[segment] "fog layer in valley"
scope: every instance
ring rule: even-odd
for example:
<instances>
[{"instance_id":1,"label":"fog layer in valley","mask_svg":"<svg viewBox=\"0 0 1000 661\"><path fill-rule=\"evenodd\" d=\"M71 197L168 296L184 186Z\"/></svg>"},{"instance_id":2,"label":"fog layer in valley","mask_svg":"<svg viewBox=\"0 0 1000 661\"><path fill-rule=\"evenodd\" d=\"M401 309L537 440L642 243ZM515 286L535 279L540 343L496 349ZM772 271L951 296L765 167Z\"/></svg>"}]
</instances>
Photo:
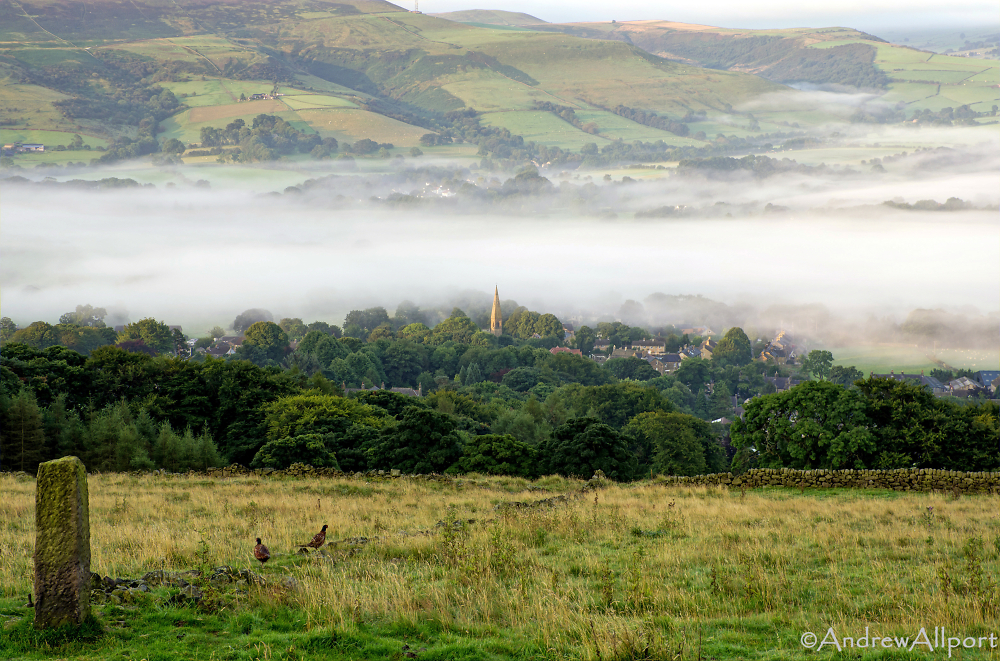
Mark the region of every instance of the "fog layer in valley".
<instances>
[{"instance_id":1,"label":"fog layer in valley","mask_svg":"<svg viewBox=\"0 0 1000 661\"><path fill-rule=\"evenodd\" d=\"M379 305L392 309L405 298L429 307L453 299L458 292L501 290L501 295L533 308L571 316L583 310L615 316L626 299L641 300L654 293L703 295L733 305L769 306L819 304L846 316L903 316L915 308L971 308L985 315L998 310L1000 141L992 129L905 129L839 126L840 147L812 151L813 163L797 150L768 154L769 168L722 170L680 167L676 173L638 169L603 177L603 172L550 168L522 176L426 159L391 162L380 174L331 170L331 165L276 164L276 169L207 166L51 172L57 181L127 176L157 185L123 190L83 190L64 183L38 183L47 173L24 170L25 180L0 183L3 313L22 326L36 320L54 321L81 303L103 306L120 321L152 317L183 326L190 336L227 322L248 307L265 307L276 315L340 323L349 310ZM913 210L922 199L942 203L956 197L950 211ZM818 92L798 97L819 104L831 95ZM843 97L848 105L864 102L863 96ZM698 322L694 319L657 319L662 323ZM212 188L194 185L206 177ZM240 180L257 182L250 191Z\"/></svg>"},{"instance_id":2,"label":"fog layer in valley","mask_svg":"<svg viewBox=\"0 0 1000 661\"><path fill-rule=\"evenodd\" d=\"M9 190L3 200L3 313L22 325L39 319L52 321L81 302L126 309L132 321L147 316L190 326L227 322L246 307L263 306L279 315L340 322L348 310L380 304L392 309L400 300L434 301L460 290L501 288L503 295L540 310L564 310L576 307L616 309L624 298L640 299L653 292L696 293L731 303L821 303L839 310L902 312L917 307L972 305L986 312L996 307L999 230L996 212L923 213L874 210L847 216L801 212L741 218L627 220L451 214L445 216L366 209L337 210L280 198L256 199L219 193L183 193L144 190L122 193L48 193L42 198L30 190Z\"/></svg>"}]
</instances>

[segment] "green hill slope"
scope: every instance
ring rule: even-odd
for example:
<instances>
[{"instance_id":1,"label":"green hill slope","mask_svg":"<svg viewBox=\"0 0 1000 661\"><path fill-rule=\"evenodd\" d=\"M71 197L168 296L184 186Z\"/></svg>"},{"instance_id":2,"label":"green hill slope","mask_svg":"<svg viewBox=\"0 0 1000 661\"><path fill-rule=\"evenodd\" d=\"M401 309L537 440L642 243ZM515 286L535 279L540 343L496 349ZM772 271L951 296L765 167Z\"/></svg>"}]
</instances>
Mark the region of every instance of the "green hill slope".
<instances>
[{"instance_id":1,"label":"green hill slope","mask_svg":"<svg viewBox=\"0 0 1000 661\"><path fill-rule=\"evenodd\" d=\"M457 22L468 23L476 25L489 25L517 27L521 26L544 25L548 24L546 21L525 13L496 10L466 10L431 14L431 16Z\"/></svg>"},{"instance_id":2,"label":"green hill slope","mask_svg":"<svg viewBox=\"0 0 1000 661\"><path fill-rule=\"evenodd\" d=\"M667 59L713 69L751 73L776 82L787 84L843 85L888 93L884 99L893 102L902 100L911 110L924 109L938 111L943 108L967 105L974 111L987 111L1000 97L996 87L1000 82L1000 62L939 55L887 42L876 36L848 28L802 28L779 30L741 30L659 21L633 21L614 23L546 24L532 29L600 40L620 40Z\"/></svg>"},{"instance_id":3,"label":"green hill slope","mask_svg":"<svg viewBox=\"0 0 1000 661\"><path fill-rule=\"evenodd\" d=\"M285 95L267 102L266 112L277 113L295 125L347 139L360 139L369 130L400 136L400 147L415 143L445 112L472 108L484 112L529 111L541 102L593 112L591 122L619 126L623 120L606 112L626 99L629 106L679 116L691 110L713 110L781 88L746 73L713 71L666 60L620 40L582 39L571 35L503 29L520 21L545 25L533 17L505 12L471 12L455 16L501 24L483 27L410 12L382 0L248 2L185 0L94 1L83 4L56 0L0 4L0 89L8 103L0 105L0 125L11 131L47 131L77 133L105 140L138 136L144 129L162 123L159 138L194 139L202 125L251 116L260 108L238 105L240 96L273 91ZM568 146L581 142L575 135L564 142ZM60 134L44 141L62 143ZM672 134L651 129L653 136ZM384 119L363 117L372 112Z\"/></svg>"}]
</instances>

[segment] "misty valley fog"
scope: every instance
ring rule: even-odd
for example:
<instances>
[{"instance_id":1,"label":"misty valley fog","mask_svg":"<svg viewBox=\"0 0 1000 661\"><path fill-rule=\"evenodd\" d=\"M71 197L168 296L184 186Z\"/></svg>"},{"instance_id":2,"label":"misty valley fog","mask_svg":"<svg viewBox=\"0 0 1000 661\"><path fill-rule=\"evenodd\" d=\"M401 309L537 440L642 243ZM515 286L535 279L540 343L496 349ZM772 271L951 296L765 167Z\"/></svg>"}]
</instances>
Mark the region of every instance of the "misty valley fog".
<instances>
[{"instance_id":1,"label":"misty valley fog","mask_svg":"<svg viewBox=\"0 0 1000 661\"><path fill-rule=\"evenodd\" d=\"M498 283L502 294L534 308L565 314L578 308L613 314L625 299L641 299L654 292L703 295L726 302L758 305L819 303L848 314L902 314L915 307L972 306L985 313L996 309L999 226L996 211L902 212L879 205L880 201L960 198L981 205L997 203L995 162L975 173L926 172L910 178L780 176L760 181L664 178L623 185L593 177L599 192L588 209L530 208L518 216L507 210L477 209L474 200L441 209L392 207L363 199L360 179L345 177L302 194L262 195L218 187L208 190L182 186L92 192L53 187L6 185L0 208L3 215L3 314L22 326L38 319L55 321L60 314L85 301L117 310L134 321L149 316L184 325L189 334L229 320L248 306L266 307L278 315L340 322L349 310L377 304L391 309L403 298L430 304L463 290L487 291ZM667 205L689 206L688 215L633 220L627 211ZM579 173L544 173L554 181L582 185ZM765 213L765 202L786 207L782 213ZM725 200L728 216L718 211Z\"/></svg>"},{"instance_id":2,"label":"misty valley fog","mask_svg":"<svg viewBox=\"0 0 1000 661\"><path fill-rule=\"evenodd\" d=\"M610 171L545 168L524 175L429 158L365 162L361 171L351 162L274 163L266 166L153 166L125 163L109 168L38 168L1 184L3 314L22 326L36 320L53 321L82 302L103 306L120 322L150 316L184 326L189 336L226 322L248 307L265 307L278 315L340 323L348 311L380 304L391 310L403 299L440 306L459 292L499 290L524 305L564 315L616 315L625 299L641 300L653 293L698 294L731 304L755 306L818 304L852 318L905 316L913 308L973 309L979 315L998 311L1000 141L993 127L904 129L843 124L822 127L837 148L767 152L749 169L723 171L693 167L664 170L656 165ZM868 100L866 95L797 92L799 103L853 107ZM127 176L145 188L83 190L64 182ZM953 198L961 211L900 210L927 199L942 203ZM661 319L663 323L694 323L696 319ZM764 110L776 99L763 98L756 103Z\"/></svg>"}]
</instances>

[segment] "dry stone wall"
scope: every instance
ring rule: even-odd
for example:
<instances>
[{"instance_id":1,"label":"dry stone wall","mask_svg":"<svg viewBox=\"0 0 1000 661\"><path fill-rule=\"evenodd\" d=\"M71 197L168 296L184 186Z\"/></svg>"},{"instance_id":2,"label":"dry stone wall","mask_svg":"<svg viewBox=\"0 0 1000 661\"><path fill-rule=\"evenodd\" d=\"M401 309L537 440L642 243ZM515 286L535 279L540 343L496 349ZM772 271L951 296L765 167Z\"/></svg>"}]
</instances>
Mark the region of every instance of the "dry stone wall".
<instances>
[{"instance_id":1,"label":"dry stone wall","mask_svg":"<svg viewBox=\"0 0 1000 661\"><path fill-rule=\"evenodd\" d=\"M738 476L728 473L721 473L690 477L678 476L666 477L668 483L691 485L722 486L737 488L783 487L805 488L863 488L886 489L897 491L958 491L962 493L1000 493L1000 472L965 472L929 469L865 470L817 470L769 469L757 468Z\"/></svg>"},{"instance_id":2,"label":"dry stone wall","mask_svg":"<svg viewBox=\"0 0 1000 661\"><path fill-rule=\"evenodd\" d=\"M829 488L853 488L886 489L898 491L958 491L962 493L1000 493L1000 472L965 472L927 469L865 470L806 470L757 468L740 475L721 473L696 476L661 476L657 478L664 484L700 486L722 486L733 488L789 487L802 489ZM207 474L219 477L232 477L252 475L278 477L334 477L357 476L390 478L402 476L398 470L347 474L338 470L296 464L284 470L268 469L249 469L239 465L208 469ZM445 481L456 478L441 475L420 475L411 477Z\"/></svg>"}]
</instances>

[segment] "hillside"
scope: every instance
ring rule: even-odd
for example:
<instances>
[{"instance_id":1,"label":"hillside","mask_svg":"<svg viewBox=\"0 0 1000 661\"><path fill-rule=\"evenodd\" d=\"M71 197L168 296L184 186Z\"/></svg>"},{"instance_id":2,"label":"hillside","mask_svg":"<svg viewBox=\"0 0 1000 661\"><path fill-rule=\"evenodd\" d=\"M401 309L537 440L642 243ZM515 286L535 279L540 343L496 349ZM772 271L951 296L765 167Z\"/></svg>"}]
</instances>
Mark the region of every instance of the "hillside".
<instances>
[{"instance_id":1,"label":"hillside","mask_svg":"<svg viewBox=\"0 0 1000 661\"><path fill-rule=\"evenodd\" d=\"M967 105L974 111L988 111L1000 98L996 87L1000 80L1000 67L996 61L947 56L889 43L874 35L843 27L772 30L742 30L660 21L629 21L610 23L546 24L532 29L602 40L613 39L634 45L648 52L670 60L713 69L751 73L778 83L843 86L888 93L884 100L892 102L901 101L912 110L925 109L936 112L943 108Z\"/></svg>"},{"instance_id":2,"label":"hillside","mask_svg":"<svg viewBox=\"0 0 1000 661\"><path fill-rule=\"evenodd\" d=\"M509 26L513 27L524 26L547 25L546 21L525 13L496 10L466 10L459 11L429 14L432 16L458 22L478 25Z\"/></svg>"},{"instance_id":3,"label":"hillside","mask_svg":"<svg viewBox=\"0 0 1000 661\"><path fill-rule=\"evenodd\" d=\"M155 153L169 139L197 145L203 129L218 129L238 119L250 124L259 114L277 115L297 132L343 143L372 140L389 155L427 147L432 153L546 162L554 158L537 147L573 151L612 148L618 141L656 143L659 149L769 149L805 129L848 119L839 109L801 97L784 85L843 85L872 90L883 96L872 108L860 107L850 121L899 122L919 111L931 114L920 121L974 123L999 100L997 63L933 54L891 44L849 28L743 31L657 21L552 25L526 14L481 10L434 15L418 14L381 0L280 0L276 2L221 0L100 0L83 4L61 0L28 0L0 4L0 123L4 143L24 142L114 150L120 159ZM50 151L19 157L27 163L79 163L81 154ZM184 157L216 160L220 152Z\"/></svg>"},{"instance_id":4,"label":"hillside","mask_svg":"<svg viewBox=\"0 0 1000 661\"><path fill-rule=\"evenodd\" d=\"M561 128L552 144L606 143L631 131L622 118L608 111L625 99L632 106L678 117L690 111L723 112L727 105L782 88L743 72L717 72L661 58L620 40L595 41L571 35L485 27L410 12L382 0L246 2L139 0L125 4L104 0L85 4L30 0L0 5L0 120L5 140L65 144L76 133L94 148L124 137L138 140L144 128L160 124L158 139L196 140L201 128L266 113L278 115L299 129L351 141L367 137L405 147L416 145L420 136L440 129L444 112L471 109L484 113L483 124L521 132L526 114L542 102L587 113L590 132L557 119L545 120ZM545 23L531 17L500 12L472 12L471 18L508 24L521 20ZM685 140L666 130L639 126L641 138L683 144ZM265 101L240 102L240 97L275 93Z\"/></svg>"}]
</instances>

